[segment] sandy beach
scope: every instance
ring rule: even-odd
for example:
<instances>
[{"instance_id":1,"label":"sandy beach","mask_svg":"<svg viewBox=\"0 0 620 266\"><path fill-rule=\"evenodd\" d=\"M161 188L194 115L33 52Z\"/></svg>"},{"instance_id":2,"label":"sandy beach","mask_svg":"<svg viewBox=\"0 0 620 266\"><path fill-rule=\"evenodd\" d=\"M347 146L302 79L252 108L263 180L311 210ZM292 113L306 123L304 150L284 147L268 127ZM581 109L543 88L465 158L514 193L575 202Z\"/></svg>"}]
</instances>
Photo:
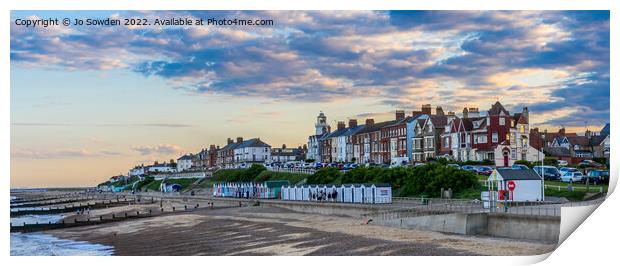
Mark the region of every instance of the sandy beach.
<instances>
[{"instance_id":1,"label":"sandy beach","mask_svg":"<svg viewBox=\"0 0 620 266\"><path fill-rule=\"evenodd\" d=\"M315 214L300 213L279 208L262 206L260 207L242 207L215 209L202 208L192 212L178 213L156 217L49 231L45 231L60 238L88 241L113 246L115 255L426 255L530 255L547 253L553 250L556 245L536 242L477 236L466 236L388 227L363 223L360 219L337 216L327 217ZM96 216L104 213L127 211L139 206L125 206L97 211Z\"/></svg>"}]
</instances>

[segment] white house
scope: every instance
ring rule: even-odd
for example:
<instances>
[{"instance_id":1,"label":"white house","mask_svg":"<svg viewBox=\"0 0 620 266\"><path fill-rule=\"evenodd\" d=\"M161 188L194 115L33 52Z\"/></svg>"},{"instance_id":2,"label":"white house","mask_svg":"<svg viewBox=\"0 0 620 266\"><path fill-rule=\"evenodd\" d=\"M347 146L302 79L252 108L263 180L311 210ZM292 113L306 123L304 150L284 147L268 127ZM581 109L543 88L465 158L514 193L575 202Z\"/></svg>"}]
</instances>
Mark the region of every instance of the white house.
<instances>
[{"instance_id":1,"label":"white house","mask_svg":"<svg viewBox=\"0 0 620 266\"><path fill-rule=\"evenodd\" d=\"M146 168L144 165L139 165L141 166L136 166L133 168L129 170L128 175L131 177L136 176L140 176L145 174Z\"/></svg>"},{"instance_id":2,"label":"white house","mask_svg":"<svg viewBox=\"0 0 620 266\"><path fill-rule=\"evenodd\" d=\"M260 138L253 138L255 139L246 140L242 142L234 148L234 154L235 162L236 166L249 166L249 164L258 163L262 163L271 161L271 146L260 140Z\"/></svg>"},{"instance_id":3,"label":"white house","mask_svg":"<svg viewBox=\"0 0 620 266\"><path fill-rule=\"evenodd\" d=\"M161 173L168 172L168 173L177 171L176 170L176 165L172 163L159 163L156 161L153 165L147 166L147 172L152 173Z\"/></svg>"},{"instance_id":4,"label":"white house","mask_svg":"<svg viewBox=\"0 0 620 266\"><path fill-rule=\"evenodd\" d=\"M189 155L186 154L177 159L177 171L180 172L189 169L193 166L192 157L193 159L193 154L189 154Z\"/></svg>"}]
</instances>

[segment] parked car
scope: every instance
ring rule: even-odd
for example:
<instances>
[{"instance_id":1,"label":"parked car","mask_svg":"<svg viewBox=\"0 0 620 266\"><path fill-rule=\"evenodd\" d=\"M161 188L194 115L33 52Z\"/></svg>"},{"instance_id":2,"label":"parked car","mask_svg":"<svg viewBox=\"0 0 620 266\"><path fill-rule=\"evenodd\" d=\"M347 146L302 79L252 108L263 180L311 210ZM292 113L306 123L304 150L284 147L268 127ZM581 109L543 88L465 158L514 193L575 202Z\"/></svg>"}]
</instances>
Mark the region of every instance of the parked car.
<instances>
[{"instance_id":1,"label":"parked car","mask_svg":"<svg viewBox=\"0 0 620 266\"><path fill-rule=\"evenodd\" d=\"M575 168L565 167L563 167L558 170L561 172L577 172L579 171Z\"/></svg>"},{"instance_id":2,"label":"parked car","mask_svg":"<svg viewBox=\"0 0 620 266\"><path fill-rule=\"evenodd\" d=\"M493 173L493 168L486 166L481 166L476 169L476 173L479 175L489 176L490 175Z\"/></svg>"},{"instance_id":3,"label":"parked car","mask_svg":"<svg viewBox=\"0 0 620 266\"><path fill-rule=\"evenodd\" d=\"M591 160L582 160L578 165L578 166L591 167L601 167L602 165L598 163Z\"/></svg>"},{"instance_id":4,"label":"parked car","mask_svg":"<svg viewBox=\"0 0 620 266\"><path fill-rule=\"evenodd\" d=\"M529 169L529 167L525 165L521 164L513 164L512 167L514 169Z\"/></svg>"},{"instance_id":5,"label":"parked car","mask_svg":"<svg viewBox=\"0 0 620 266\"><path fill-rule=\"evenodd\" d=\"M562 182L570 182L572 183L581 182L584 176L583 175L581 172L563 172L561 179Z\"/></svg>"},{"instance_id":6,"label":"parked car","mask_svg":"<svg viewBox=\"0 0 620 266\"><path fill-rule=\"evenodd\" d=\"M542 177L546 180L559 180L561 176L561 174L559 170L555 167L551 166L534 166L533 169L538 175Z\"/></svg>"},{"instance_id":7,"label":"parked car","mask_svg":"<svg viewBox=\"0 0 620 266\"><path fill-rule=\"evenodd\" d=\"M568 166L568 162L565 160L558 160L557 163L558 161L558 166Z\"/></svg>"},{"instance_id":8,"label":"parked car","mask_svg":"<svg viewBox=\"0 0 620 266\"><path fill-rule=\"evenodd\" d=\"M589 171L586 177L587 177L588 182L596 185L601 183L608 184L609 180L609 171L607 170L592 170L590 171Z\"/></svg>"},{"instance_id":9,"label":"parked car","mask_svg":"<svg viewBox=\"0 0 620 266\"><path fill-rule=\"evenodd\" d=\"M352 163L349 165L350 169L354 169L359 167L359 165L355 163Z\"/></svg>"},{"instance_id":10,"label":"parked car","mask_svg":"<svg viewBox=\"0 0 620 266\"><path fill-rule=\"evenodd\" d=\"M465 165L460 168L463 170L470 171L475 173L476 171L476 167L475 167L471 165Z\"/></svg>"},{"instance_id":11,"label":"parked car","mask_svg":"<svg viewBox=\"0 0 620 266\"><path fill-rule=\"evenodd\" d=\"M338 164L336 163L330 163L329 162L328 167L338 167Z\"/></svg>"},{"instance_id":12,"label":"parked car","mask_svg":"<svg viewBox=\"0 0 620 266\"><path fill-rule=\"evenodd\" d=\"M319 162L317 162L313 164L313 166L315 169L322 168L323 166L323 164Z\"/></svg>"},{"instance_id":13,"label":"parked car","mask_svg":"<svg viewBox=\"0 0 620 266\"><path fill-rule=\"evenodd\" d=\"M445 166L450 167L458 169L461 169L461 167L457 164L449 164Z\"/></svg>"}]
</instances>

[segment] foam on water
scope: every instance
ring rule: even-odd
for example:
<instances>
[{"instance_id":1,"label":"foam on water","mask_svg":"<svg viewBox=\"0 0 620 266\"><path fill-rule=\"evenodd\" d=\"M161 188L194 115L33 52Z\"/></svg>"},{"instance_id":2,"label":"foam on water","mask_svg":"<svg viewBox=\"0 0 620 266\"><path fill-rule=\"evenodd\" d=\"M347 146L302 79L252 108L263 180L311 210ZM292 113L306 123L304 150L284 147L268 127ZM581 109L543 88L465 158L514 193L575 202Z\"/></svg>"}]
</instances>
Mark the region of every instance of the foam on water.
<instances>
[{"instance_id":1,"label":"foam on water","mask_svg":"<svg viewBox=\"0 0 620 266\"><path fill-rule=\"evenodd\" d=\"M10 255L15 256L107 256L113 254L113 247L99 244L95 244L84 241L77 241L60 239L48 234L40 233L10 233ZM15 225L23 224L24 222L28 224L37 222L40 223L56 222L64 217L61 215L25 215L11 218L11 223Z\"/></svg>"},{"instance_id":2,"label":"foam on water","mask_svg":"<svg viewBox=\"0 0 620 266\"><path fill-rule=\"evenodd\" d=\"M10 254L12 256L108 256L113 254L113 248L109 246L99 244L95 244L84 241L77 241L61 239L55 237L51 235L39 233L11 233Z\"/></svg>"}]
</instances>

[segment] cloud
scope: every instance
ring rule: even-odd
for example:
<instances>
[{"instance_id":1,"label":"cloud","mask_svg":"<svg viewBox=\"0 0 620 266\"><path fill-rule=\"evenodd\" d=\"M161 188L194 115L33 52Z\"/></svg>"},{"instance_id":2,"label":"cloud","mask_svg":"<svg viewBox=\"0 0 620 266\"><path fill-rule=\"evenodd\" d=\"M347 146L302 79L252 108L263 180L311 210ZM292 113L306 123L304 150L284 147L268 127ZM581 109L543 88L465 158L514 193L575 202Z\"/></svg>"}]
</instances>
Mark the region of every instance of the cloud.
<instances>
[{"instance_id":1,"label":"cloud","mask_svg":"<svg viewBox=\"0 0 620 266\"><path fill-rule=\"evenodd\" d=\"M122 153L114 151L91 151L83 149L81 150L57 150L53 151L25 149L16 149L11 151L11 158L30 159L50 159L73 158L102 157L117 156L123 155Z\"/></svg>"},{"instance_id":2,"label":"cloud","mask_svg":"<svg viewBox=\"0 0 620 266\"><path fill-rule=\"evenodd\" d=\"M275 27L187 27L75 28L70 31L52 30L48 32L11 26L11 63L19 66L71 71L118 69L135 72L145 76L162 78L174 88L205 95L229 96L228 98L262 98L280 101L324 103L343 99L372 98L387 108L417 108L424 103L440 104L446 109L460 110L466 105L478 105L483 108L498 99L508 106L531 105L533 114L566 114L552 111L568 107L581 109L584 117L598 121L609 120L609 11L335 11L154 11L150 12L126 12L123 16L159 17L274 19ZM566 115L544 120L556 122L579 117ZM142 124L137 126L175 126L175 124Z\"/></svg>"},{"instance_id":3,"label":"cloud","mask_svg":"<svg viewBox=\"0 0 620 266\"><path fill-rule=\"evenodd\" d=\"M173 155L178 154L182 152L182 150L179 146L166 144L161 144L163 145L151 146L138 146L132 147L132 150L139 152L142 155L149 155L153 154L164 155Z\"/></svg>"}]
</instances>

